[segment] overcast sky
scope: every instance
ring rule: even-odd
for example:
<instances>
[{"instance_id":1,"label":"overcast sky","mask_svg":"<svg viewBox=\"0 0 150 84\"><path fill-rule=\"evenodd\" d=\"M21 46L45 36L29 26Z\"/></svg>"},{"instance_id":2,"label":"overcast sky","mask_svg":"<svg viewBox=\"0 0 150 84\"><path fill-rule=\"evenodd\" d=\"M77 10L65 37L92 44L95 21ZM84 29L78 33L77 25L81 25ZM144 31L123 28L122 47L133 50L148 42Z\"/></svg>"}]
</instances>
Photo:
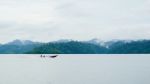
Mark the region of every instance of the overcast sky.
<instances>
[{"instance_id":1,"label":"overcast sky","mask_svg":"<svg viewBox=\"0 0 150 84\"><path fill-rule=\"evenodd\" d=\"M103 40L122 39L150 39L150 0L0 0L0 41L1 43L10 41L16 39L20 39L24 40L26 39L36 41L51 41L61 39L87 40L90 39L94 38L98 38Z\"/></svg>"}]
</instances>

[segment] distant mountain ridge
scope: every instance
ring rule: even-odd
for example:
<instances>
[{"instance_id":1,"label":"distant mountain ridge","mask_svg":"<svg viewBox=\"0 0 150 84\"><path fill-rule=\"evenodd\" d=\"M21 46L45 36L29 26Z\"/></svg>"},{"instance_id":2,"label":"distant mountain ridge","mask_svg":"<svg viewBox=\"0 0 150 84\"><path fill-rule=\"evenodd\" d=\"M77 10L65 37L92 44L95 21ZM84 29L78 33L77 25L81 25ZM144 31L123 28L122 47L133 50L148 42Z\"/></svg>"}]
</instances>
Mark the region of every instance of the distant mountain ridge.
<instances>
[{"instance_id":1,"label":"distant mountain ridge","mask_svg":"<svg viewBox=\"0 0 150 84\"><path fill-rule=\"evenodd\" d=\"M1 44L0 47L0 54L35 54L150 54L150 40L136 40L138 41L132 40L120 40L104 41L97 39L93 39L86 41L76 41L70 40L64 39L66 40L61 40L44 43L39 42L35 42L28 40L16 40L9 42L5 44Z\"/></svg>"},{"instance_id":2,"label":"distant mountain ridge","mask_svg":"<svg viewBox=\"0 0 150 84\"><path fill-rule=\"evenodd\" d=\"M29 53L35 53L42 54L40 53L55 54L150 54L150 40L136 40L138 41L132 40L119 40L109 41L103 42L105 41L99 41L96 39L92 40L86 41L72 41L64 43L48 43L42 46L35 48L30 52Z\"/></svg>"},{"instance_id":3,"label":"distant mountain ridge","mask_svg":"<svg viewBox=\"0 0 150 84\"><path fill-rule=\"evenodd\" d=\"M28 40L21 40L15 39L17 40L14 40L5 44L6 45L30 45L35 44L40 42L35 42Z\"/></svg>"},{"instance_id":4,"label":"distant mountain ridge","mask_svg":"<svg viewBox=\"0 0 150 84\"><path fill-rule=\"evenodd\" d=\"M0 45L0 54L22 54L35 48L36 47L37 47L43 44L44 43L35 42L28 40L16 40L3 44Z\"/></svg>"}]
</instances>

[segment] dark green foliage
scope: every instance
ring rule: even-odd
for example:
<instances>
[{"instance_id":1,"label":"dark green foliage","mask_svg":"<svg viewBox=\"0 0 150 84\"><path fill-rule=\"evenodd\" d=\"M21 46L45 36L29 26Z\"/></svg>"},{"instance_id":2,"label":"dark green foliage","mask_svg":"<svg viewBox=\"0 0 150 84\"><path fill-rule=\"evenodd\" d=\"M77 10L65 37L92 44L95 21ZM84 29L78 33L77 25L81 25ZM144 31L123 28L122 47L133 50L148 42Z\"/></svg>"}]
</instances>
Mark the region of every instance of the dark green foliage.
<instances>
[{"instance_id":1,"label":"dark green foliage","mask_svg":"<svg viewBox=\"0 0 150 84\"><path fill-rule=\"evenodd\" d=\"M143 40L141 41L134 41L127 43L121 42L117 43L117 42L111 46L109 47L109 51L108 52L112 54L145 54L150 53L150 41L148 40Z\"/></svg>"},{"instance_id":2,"label":"dark green foliage","mask_svg":"<svg viewBox=\"0 0 150 84\"><path fill-rule=\"evenodd\" d=\"M72 41L71 42L63 43L49 43L37 48L35 48L31 51L27 53L30 53L35 54L33 53L40 54L44 54L42 53L47 54L92 54L105 53L105 51L106 51L104 47L101 47L93 44L80 42Z\"/></svg>"},{"instance_id":3,"label":"dark green foliage","mask_svg":"<svg viewBox=\"0 0 150 84\"><path fill-rule=\"evenodd\" d=\"M31 45L1 45L0 48L0 54L19 54L24 53L28 51L30 51L34 48L40 46L40 44L33 44Z\"/></svg>"},{"instance_id":4,"label":"dark green foliage","mask_svg":"<svg viewBox=\"0 0 150 84\"><path fill-rule=\"evenodd\" d=\"M65 43L49 43L33 49L33 50L27 53L38 54L145 54L149 53L150 55L150 41L148 40L144 40L140 41L133 41L129 42L119 41L113 43L108 47L110 48L107 48L93 44L81 42L77 42L73 41Z\"/></svg>"},{"instance_id":5,"label":"dark green foliage","mask_svg":"<svg viewBox=\"0 0 150 84\"><path fill-rule=\"evenodd\" d=\"M47 43L43 44L44 43L36 43L24 45L10 45L6 44L4 45L0 45L0 54L20 54L24 53L29 54L150 54L150 40L143 40L139 41L133 41L129 42L121 41L112 42L109 46L108 48L98 45L90 43L74 41L66 42Z\"/></svg>"}]
</instances>

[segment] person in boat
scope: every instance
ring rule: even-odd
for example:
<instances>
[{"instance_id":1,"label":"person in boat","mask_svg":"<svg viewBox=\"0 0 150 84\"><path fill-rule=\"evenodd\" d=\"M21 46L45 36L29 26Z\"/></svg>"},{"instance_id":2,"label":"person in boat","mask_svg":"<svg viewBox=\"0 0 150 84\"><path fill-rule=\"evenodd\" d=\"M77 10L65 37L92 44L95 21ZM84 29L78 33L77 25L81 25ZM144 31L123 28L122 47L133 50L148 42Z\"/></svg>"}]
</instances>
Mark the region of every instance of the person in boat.
<instances>
[{"instance_id":1,"label":"person in boat","mask_svg":"<svg viewBox=\"0 0 150 84\"><path fill-rule=\"evenodd\" d=\"M43 57L47 57L44 55L39 56L42 58Z\"/></svg>"}]
</instances>

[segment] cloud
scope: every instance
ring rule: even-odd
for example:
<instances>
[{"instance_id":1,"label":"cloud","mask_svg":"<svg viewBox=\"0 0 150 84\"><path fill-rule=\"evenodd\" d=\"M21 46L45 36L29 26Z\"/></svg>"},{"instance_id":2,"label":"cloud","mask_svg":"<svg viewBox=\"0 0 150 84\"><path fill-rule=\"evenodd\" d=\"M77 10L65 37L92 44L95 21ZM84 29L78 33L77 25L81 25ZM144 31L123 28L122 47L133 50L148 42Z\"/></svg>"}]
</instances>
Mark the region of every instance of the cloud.
<instances>
[{"instance_id":1,"label":"cloud","mask_svg":"<svg viewBox=\"0 0 150 84\"><path fill-rule=\"evenodd\" d=\"M0 21L0 29L5 29L15 26L17 24L15 22L7 21Z\"/></svg>"},{"instance_id":2,"label":"cloud","mask_svg":"<svg viewBox=\"0 0 150 84\"><path fill-rule=\"evenodd\" d=\"M60 39L68 39L85 40L95 38L99 38L104 40L119 39L149 39L150 34L149 30L150 26L150 15L149 17L150 11L150 1L148 0L126 0L122 1L118 0L67 0L14 0L0 0L0 13L1 11L0 18L1 18L0 23L0 32L3 36L0 36L1 42L6 42L15 39L26 39L38 41L50 41Z\"/></svg>"}]
</instances>

